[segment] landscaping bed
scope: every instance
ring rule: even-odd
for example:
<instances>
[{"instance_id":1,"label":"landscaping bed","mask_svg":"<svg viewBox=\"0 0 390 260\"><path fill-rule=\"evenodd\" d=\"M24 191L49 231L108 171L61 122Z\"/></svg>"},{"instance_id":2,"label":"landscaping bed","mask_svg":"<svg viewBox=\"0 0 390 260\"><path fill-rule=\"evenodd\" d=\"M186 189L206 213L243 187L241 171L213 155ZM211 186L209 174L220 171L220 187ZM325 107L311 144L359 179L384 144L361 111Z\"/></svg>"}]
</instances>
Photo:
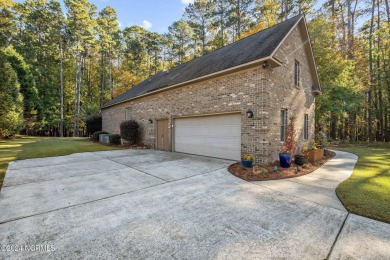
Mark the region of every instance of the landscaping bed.
<instances>
[{"instance_id":1,"label":"landscaping bed","mask_svg":"<svg viewBox=\"0 0 390 260\"><path fill-rule=\"evenodd\" d=\"M317 169L329 160L334 157L335 153L333 151L329 151L326 156L322 157L324 158L314 163L307 163L300 167L300 169L298 172L297 165L293 162L290 168L286 169L280 167L279 161L275 161L274 163L267 165L257 166L250 168L246 168L242 166L241 162L234 163L228 167L228 171L235 176L240 178L246 181L261 181L283 179L288 178L292 178L300 176L305 175L312 172ZM277 166L277 170L278 171L274 172L274 166ZM260 170L264 168L266 170Z\"/></svg>"}]
</instances>

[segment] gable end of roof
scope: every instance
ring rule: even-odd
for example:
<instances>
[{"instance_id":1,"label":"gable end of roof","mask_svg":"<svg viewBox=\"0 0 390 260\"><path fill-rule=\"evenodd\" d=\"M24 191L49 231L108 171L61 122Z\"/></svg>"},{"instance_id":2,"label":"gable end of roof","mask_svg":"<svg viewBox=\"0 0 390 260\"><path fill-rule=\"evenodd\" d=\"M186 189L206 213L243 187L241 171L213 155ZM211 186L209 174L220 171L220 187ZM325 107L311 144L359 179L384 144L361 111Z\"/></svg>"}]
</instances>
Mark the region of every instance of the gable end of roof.
<instances>
[{"instance_id":1,"label":"gable end of roof","mask_svg":"<svg viewBox=\"0 0 390 260\"><path fill-rule=\"evenodd\" d=\"M205 79L222 73L226 73L235 69L244 68L246 65L255 64L266 60L272 62L277 66L281 66L281 62L272 57L277 50L286 38L297 25L304 19L302 15L298 15L285 21L232 43L214 51L182 64L166 72L159 72L103 105L102 109L112 106L137 98L148 95L171 88L180 86Z\"/></svg>"}]
</instances>

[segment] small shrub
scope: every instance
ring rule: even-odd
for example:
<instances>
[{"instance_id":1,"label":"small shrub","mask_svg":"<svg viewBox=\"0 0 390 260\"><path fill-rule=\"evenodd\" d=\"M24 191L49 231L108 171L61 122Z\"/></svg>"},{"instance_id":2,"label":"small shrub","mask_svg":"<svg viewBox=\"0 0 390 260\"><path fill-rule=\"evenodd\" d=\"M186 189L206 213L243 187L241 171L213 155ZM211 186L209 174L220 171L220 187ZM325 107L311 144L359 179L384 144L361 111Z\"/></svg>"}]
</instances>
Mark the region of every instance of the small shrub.
<instances>
[{"instance_id":1,"label":"small shrub","mask_svg":"<svg viewBox=\"0 0 390 260\"><path fill-rule=\"evenodd\" d=\"M248 161L253 161L254 159L254 155L252 154L248 154L244 153L242 156L242 159Z\"/></svg>"},{"instance_id":2,"label":"small shrub","mask_svg":"<svg viewBox=\"0 0 390 260\"><path fill-rule=\"evenodd\" d=\"M91 116L87 116L86 121L87 134L90 135L98 131L102 131L102 116L100 115L89 115Z\"/></svg>"},{"instance_id":3,"label":"small shrub","mask_svg":"<svg viewBox=\"0 0 390 260\"><path fill-rule=\"evenodd\" d=\"M253 169L253 173L256 174L262 174L264 175L268 173L268 170L265 168L258 166L254 166Z\"/></svg>"},{"instance_id":4,"label":"small shrub","mask_svg":"<svg viewBox=\"0 0 390 260\"><path fill-rule=\"evenodd\" d=\"M109 137L109 143L114 145L118 145L121 144L121 135L117 134L110 134Z\"/></svg>"},{"instance_id":5,"label":"small shrub","mask_svg":"<svg viewBox=\"0 0 390 260\"><path fill-rule=\"evenodd\" d=\"M287 126L284 144L283 145L281 148L281 152L283 153L290 154L294 154L297 148L297 146L294 139L295 135L295 131L294 126L295 118L296 117L292 116Z\"/></svg>"},{"instance_id":6,"label":"small shrub","mask_svg":"<svg viewBox=\"0 0 390 260\"><path fill-rule=\"evenodd\" d=\"M99 135L102 134L108 134L108 132L102 131L96 131L98 132L94 132L90 139L91 141L98 142L99 140Z\"/></svg>"},{"instance_id":7,"label":"small shrub","mask_svg":"<svg viewBox=\"0 0 390 260\"><path fill-rule=\"evenodd\" d=\"M123 139L127 141L131 144L135 144L137 141L139 133L139 124L134 120L126 120L128 121L123 121L120 125L120 134L122 138Z\"/></svg>"}]
</instances>

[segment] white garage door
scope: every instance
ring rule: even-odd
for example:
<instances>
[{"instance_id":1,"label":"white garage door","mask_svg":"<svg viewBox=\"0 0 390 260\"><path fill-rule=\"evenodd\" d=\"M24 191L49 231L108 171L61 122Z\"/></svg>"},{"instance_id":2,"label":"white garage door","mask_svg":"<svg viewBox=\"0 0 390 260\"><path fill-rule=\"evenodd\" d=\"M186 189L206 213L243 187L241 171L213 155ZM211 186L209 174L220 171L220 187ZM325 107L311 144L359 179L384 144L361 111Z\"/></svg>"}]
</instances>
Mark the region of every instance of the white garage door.
<instances>
[{"instance_id":1,"label":"white garage door","mask_svg":"<svg viewBox=\"0 0 390 260\"><path fill-rule=\"evenodd\" d=\"M240 160L241 154L241 114L225 114L227 115L205 116L175 119L174 130L175 141L174 143L176 152L180 152L227 159Z\"/></svg>"}]
</instances>

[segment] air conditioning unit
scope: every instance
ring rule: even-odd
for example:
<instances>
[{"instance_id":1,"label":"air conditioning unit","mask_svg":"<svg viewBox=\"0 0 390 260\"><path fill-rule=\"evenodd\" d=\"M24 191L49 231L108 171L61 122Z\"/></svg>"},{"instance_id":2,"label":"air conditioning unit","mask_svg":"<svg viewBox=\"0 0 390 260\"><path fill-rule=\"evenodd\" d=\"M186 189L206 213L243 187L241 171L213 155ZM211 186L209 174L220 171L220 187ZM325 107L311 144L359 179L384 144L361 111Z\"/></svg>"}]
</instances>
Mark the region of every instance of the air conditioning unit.
<instances>
[{"instance_id":1,"label":"air conditioning unit","mask_svg":"<svg viewBox=\"0 0 390 260\"><path fill-rule=\"evenodd\" d=\"M106 144L109 144L109 134L99 134L99 142Z\"/></svg>"}]
</instances>

